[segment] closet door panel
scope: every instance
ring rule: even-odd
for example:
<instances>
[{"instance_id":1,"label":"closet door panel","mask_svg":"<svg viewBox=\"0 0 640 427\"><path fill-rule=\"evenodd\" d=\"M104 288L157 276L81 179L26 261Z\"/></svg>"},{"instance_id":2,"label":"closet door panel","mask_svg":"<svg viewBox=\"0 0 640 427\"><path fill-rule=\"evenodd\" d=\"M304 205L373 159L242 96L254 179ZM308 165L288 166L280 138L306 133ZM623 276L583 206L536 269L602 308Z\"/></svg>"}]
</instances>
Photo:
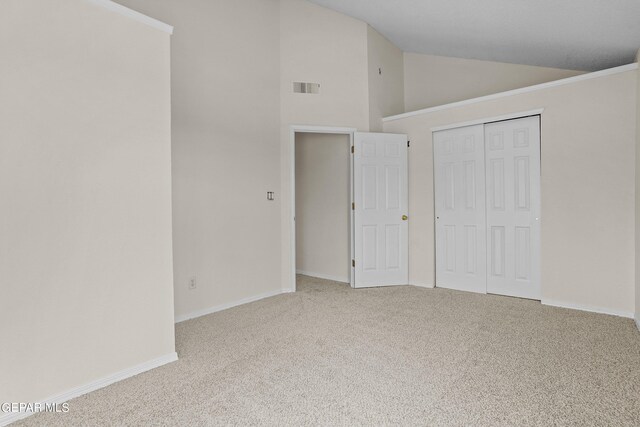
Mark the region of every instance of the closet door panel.
<instances>
[{"instance_id":1,"label":"closet door panel","mask_svg":"<svg viewBox=\"0 0 640 427\"><path fill-rule=\"evenodd\" d=\"M486 183L487 187L486 201L487 243L487 292L525 298L540 299L540 116L534 116L525 118L485 124Z\"/></svg>"},{"instance_id":2,"label":"closet door panel","mask_svg":"<svg viewBox=\"0 0 640 427\"><path fill-rule=\"evenodd\" d=\"M486 293L486 243L484 129L483 124L433 133L434 149L434 168L436 231L436 286L441 287L482 293Z\"/></svg>"}]
</instances>

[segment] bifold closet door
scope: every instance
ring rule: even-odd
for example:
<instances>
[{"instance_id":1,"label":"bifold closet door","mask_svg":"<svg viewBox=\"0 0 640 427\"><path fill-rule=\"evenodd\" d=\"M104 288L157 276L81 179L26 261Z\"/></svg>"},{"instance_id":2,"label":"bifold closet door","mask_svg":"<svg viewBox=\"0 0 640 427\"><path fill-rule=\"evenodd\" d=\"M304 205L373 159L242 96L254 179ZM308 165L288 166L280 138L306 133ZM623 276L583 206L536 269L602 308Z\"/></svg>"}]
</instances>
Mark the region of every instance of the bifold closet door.
<instances>
[{"instance_id":1,"label":"bifold closet door","mask_svg":"<svg viewBox=\"0 0 640 427\"><path fill-rule=\"evenodd\" d=\"M437 132L433 133L434 143L434 169L436 230L436 283L438 287L477 292L486 294L486 247L485 190L484 125L477 125Z\"/></svg>"},{"instance_id":2,"label":"bifold closet door","mask_svg":"<svg viewBox=\"0 0 640 427\"><path fill-rule=\"evenodd\" d=\"M487 192L486 203L487 239L487 292L497 294L534 299L540 299L540 124L539 115L525 118L485 124L486 188Z\"/></svg>"}]
</instances>

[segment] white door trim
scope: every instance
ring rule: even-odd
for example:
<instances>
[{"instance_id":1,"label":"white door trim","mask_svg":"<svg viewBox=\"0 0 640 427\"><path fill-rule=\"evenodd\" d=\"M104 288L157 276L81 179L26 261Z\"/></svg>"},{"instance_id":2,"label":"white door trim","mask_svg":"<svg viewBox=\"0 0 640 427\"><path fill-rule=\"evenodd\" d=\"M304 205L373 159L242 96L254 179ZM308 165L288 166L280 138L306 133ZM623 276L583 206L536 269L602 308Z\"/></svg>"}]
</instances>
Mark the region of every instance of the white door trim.
<instances>
[{"instance_id":1,"label":"white door trim","mask_svg":"<svg viewBox=\"0 0 640 427\"><path fill-rule=\"evenodd\" d=\"M542 115L544 108L541 108L532 110L496 116L463 122L459 122L441 126L431 128L432 133L434 132L464 127L481 124L485 124L493 122L508 120L518 119L536 115Z\"/></svg>"},{"instance_id":2,"label":"white door trim","mask_svg":"<svg viewBox=\"0 0 640 427\"><path fill-rule=\"evenodd\" d=\"M296 290L296 238L295 215L296 210L295 195L295 139L296 133L344 134L349 136L350 140L350 147L353 147L353 134L358 130L355 128L306 125L291 125L290 128L289 146L290 150L289 173L290 179L290 200L291 202L289 220L290 236L290 259L291 283L288 291L293 292ZM354 259L354 224L353 211L351 211L350 220L350 251L351 259ZM353 201L353 159L351 156L350 163L350 197L352 203ZM354 287L354 269L352 265L350 272L350 276L349 281L351 286Z\"/></svg>"}]
</instances>

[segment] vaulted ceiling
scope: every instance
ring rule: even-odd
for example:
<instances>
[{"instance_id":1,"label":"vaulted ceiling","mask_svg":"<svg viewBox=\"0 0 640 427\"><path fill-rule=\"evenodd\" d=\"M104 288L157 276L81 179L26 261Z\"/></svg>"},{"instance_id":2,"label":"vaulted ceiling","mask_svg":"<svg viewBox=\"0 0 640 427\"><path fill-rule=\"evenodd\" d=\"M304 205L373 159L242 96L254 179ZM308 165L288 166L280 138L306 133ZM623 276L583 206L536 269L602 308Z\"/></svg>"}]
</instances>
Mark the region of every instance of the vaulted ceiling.
<instances>
[{"instance_id":1,"label":"vaulted ceiling","mask_svg":"<svg viewBox=\"0 0 640 427\"><path fill-rule=\"evenodd\" d=\"M603 69L634 62L636 52L640 47L640 0L349 0L310 0L315 3L359 19L368 23L404 51L456 57L590 71Z\"/></svg>"}]
</instances>

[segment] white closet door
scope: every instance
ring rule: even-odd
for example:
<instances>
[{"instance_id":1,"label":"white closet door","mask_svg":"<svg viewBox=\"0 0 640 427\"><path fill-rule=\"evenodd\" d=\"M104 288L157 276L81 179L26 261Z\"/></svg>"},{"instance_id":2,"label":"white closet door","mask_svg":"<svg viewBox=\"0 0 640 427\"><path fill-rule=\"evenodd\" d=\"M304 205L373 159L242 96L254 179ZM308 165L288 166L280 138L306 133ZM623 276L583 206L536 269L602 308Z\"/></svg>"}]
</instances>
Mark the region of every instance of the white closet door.
<instances>
[{"instance_id":1,"label":"white closet door","mask_svg":"<svg viewBox=\"0 0 640 427\"><path fill-rule=\"evenodd\" d=\"M477 125L437 132L433 133L434 143L434 164L436 227L436 283L438 287L477 292L486 294L486 242L485 195L484 125Z\"/></svg>"},{"instance_id":2,"label":"white closet door","mask_svg":"<svg viewBox=\"0 0 640 427\"><path fill-rule=\"evenodd\" d=\"M398 134L368 133L355 132L354 137L354 151L355 251L355 288L408 284L408 177L407 136Z\"/></svg>"},{"instance_id":3,"label":"white closet door","mask_svg":"<svg viewBox=\"0 0 640 427\"><path fill-rule=\"evenodd\" d=\"M540 116L485 124L485 134L487 205L487 292L525 298L540 299L540 140Z\"/></svg>"}]
</instances>

